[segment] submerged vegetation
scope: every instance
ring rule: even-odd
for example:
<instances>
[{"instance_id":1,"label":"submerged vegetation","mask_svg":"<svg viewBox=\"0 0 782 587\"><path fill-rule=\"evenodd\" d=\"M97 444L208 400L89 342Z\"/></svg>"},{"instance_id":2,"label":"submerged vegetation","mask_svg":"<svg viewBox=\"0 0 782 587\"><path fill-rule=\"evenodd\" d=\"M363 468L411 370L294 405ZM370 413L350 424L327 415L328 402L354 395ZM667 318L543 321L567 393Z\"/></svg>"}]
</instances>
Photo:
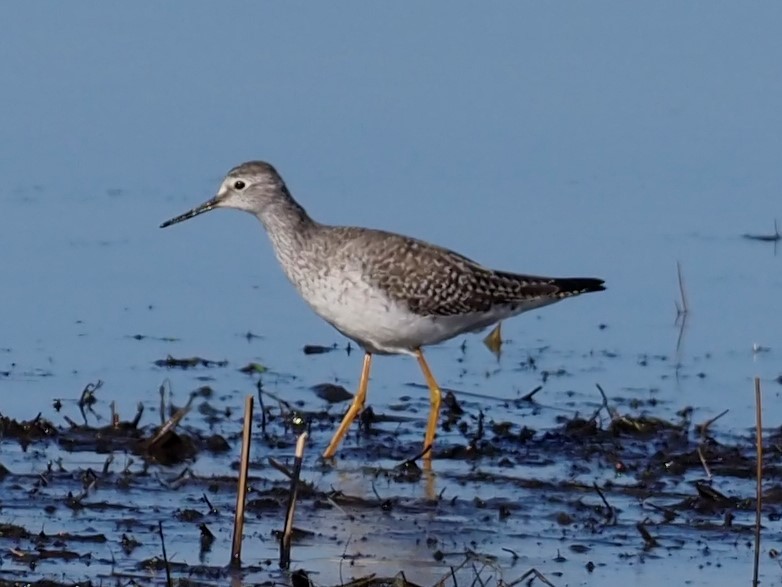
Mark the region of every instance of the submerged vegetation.
<instances>
[{"instance_id":1,"label":"submerged vegetation","mask_svg":"<svg viewBox=\"0 0 782 587\"><path fill-rule=\"evenodd\" d=\"M423 575L439 585L571 584L603 570L636 565L711 565L737 555L735 548L750 548L761 528L778 527L782 496L782 433L767 427L760 470L754 431L736 433L720 428L723 415L695 423L693 408L680 409L672 420L659 416L657 401L611 396L598 384L592 408L557 415L552 426L534 430L524 416L545 410L546 382L511 402L447 389L432 467L428 467L419 450L422 395L414 394L405 405L367 407L336 460L323 462L318 456L351 395L343 386L326 382L311 387L310 401L289 402L264 388L268 367L253 363L242 370L258 406L249 429L235 409L206 385L193 390L183 406L171 405L172 391L166 382L159 388L159 422L151 422L145 407L157 403L150 397L129 417L115 413L109 387L98 381L25 421L0 415L2 508L0 584L61 585L223 585L232 578L250 584L282 581L297 585L417 585ZM242 433L252 439L245 474L244 529L234 518ZM225 368L227 361L168 358L156 363L161 368ZM762 502L757 500L756 477L762 473ZM367 572L373 565L385 573Z\"/></svg>"}]
</instances>

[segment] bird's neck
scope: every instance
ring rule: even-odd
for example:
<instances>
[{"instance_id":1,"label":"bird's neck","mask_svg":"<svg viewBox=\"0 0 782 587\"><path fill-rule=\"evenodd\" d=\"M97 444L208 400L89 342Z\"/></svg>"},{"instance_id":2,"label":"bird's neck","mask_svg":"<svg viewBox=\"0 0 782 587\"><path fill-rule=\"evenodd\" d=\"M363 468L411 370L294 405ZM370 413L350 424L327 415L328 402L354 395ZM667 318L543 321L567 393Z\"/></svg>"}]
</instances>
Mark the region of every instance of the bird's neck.
<instances>
[{"instance_id":1,"label":"bird's neck","mask_svg":"<svg viewBox=\"0 0 782 587\"><path fill-rule=\"evenodd\" d=\"M303 207L295 201L286 188L283 187L284 197L270 204L259 217L269 235L277 257L284 267L304 248L316 223L311 219Z\"/></svg>"}]
</instances>

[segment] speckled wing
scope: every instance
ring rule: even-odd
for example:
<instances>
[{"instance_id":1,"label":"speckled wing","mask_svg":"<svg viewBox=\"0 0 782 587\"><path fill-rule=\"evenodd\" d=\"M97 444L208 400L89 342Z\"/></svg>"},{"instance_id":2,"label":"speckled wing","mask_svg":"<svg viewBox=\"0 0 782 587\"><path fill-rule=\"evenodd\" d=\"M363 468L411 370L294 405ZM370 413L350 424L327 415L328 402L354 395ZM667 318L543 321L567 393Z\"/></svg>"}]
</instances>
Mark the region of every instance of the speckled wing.
<instances>
[{"instance_id":1,"label":"speckled wing","mask_svg":"<svg viewBox=\"0 0 782 587\"><path fill-rule=\"evenodd\" d=\"M390 298L408 306L414 313L424 316L450 316L488 311L499 306L510 307L534 304L544 299L555 301L589 291L603 290L602 280L589 278L553 278L494 271L452 251L412 238L376 231L367 231L360 240L365 240L361 248L372 249L372 255L363 255L365 262L363 272L368 281L385 292Z\"/></svg>"}]
</instances>

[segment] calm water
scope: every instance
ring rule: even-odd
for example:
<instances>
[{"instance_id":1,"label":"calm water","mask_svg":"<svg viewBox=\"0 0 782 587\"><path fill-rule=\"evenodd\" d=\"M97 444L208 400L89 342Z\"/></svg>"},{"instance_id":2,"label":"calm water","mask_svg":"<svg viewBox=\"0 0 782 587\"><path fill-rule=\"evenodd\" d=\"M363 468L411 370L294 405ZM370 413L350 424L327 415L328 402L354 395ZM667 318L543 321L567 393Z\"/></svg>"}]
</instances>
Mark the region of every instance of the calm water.
<instances>
[{"instance_id":1,"label":"calm water","mask_svg":"<svg viewBox=\"0 0 782 587\"><path fill-rule=\"evenodd\" d=\"M151 363L168 355L228 359L235 368L255 360L271 368L269 387L290 398L310 398L309 385L332 380L353 388L361 358L341 352L307 358L303 344L344 344L344 339L310 312L285 281L259 224L249 216L223 210L162 231L158 223L211 197L226 170L243 160L263 158L276 164L294 194L319 221L380 227L421 237L458 250L490 266L533 273L602 276L610 289L512 320L504 325L505 350L499 362L472 336L462 362L461 337L428 353L442 385L499 398L527 393L540 377L517 368L531 353L545 370L565 369L570 376L550 379L540 399L555 413L589 410L600 401L593 384L600 383L612 398L657 398L664 417L692 404L697 423L730 408L722 429L739 434L754 423L752 377L763 377L769 427L782 421L776 378L782 373L782 257L771 244L745 241L744 232L769 233L782 213L782 90L779 4L701 4L657 3L653 6L432 3L422 7L355 3L340 5L188 2L156 7L48 3L0 7L0 69L7 84L0 101L0 176L2 180L0 320L0 413L25 419L49 410L54 397L76 398L88 381L105 380L101 395L127 414L140 399L154 406L157 388L166 376L182 398L204 372L163 372ZM402 357L376 360L369 400L380 407L419 392L404 384L421 381L415 362ZM233 369L213 372L213 386L237 406L253 386ZM678 350L676 261L682 264L691 310Z\"/></svg>"}]
</instances>

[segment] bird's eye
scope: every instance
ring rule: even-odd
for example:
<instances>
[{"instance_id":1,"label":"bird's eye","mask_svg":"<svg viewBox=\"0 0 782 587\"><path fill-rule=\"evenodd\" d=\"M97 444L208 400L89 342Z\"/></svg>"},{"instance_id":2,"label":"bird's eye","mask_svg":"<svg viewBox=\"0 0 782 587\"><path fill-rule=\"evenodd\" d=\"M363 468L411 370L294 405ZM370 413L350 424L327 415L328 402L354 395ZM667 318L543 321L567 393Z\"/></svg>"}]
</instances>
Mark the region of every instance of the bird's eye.
<instances>
[{"instance_id":1,"label":"bird's eye","mask_svg":"<svg viewBox=\"0 0 782 587\"><path fill-rule=\"evenodd\" d=\"M233 187L238 190L241 190L245 188L245 182L241 180L238 180L234 182Z\"/></svg>"}]
</instances>

